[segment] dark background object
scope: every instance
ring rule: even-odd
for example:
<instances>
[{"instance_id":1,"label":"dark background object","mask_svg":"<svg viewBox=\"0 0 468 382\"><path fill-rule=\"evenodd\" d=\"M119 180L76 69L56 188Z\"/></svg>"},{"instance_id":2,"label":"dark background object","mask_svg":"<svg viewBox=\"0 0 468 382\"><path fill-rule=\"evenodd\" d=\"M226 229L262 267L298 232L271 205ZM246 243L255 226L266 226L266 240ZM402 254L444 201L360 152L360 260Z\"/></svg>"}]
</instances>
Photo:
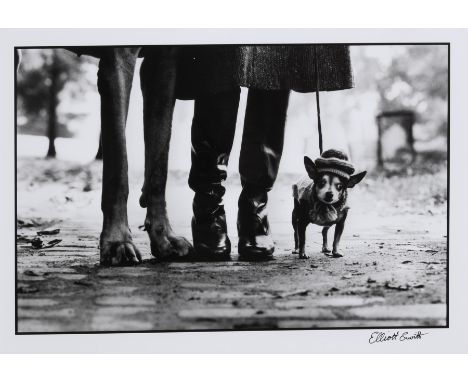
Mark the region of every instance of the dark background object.
<instances>
[{"instance_id":1,"label":"dark background object","mask_svg":"<svg viewBox=\"0 0 468 382\"><path fill-rule=\"evenodd\" d=\"M400 167L404 167L408 166L414 162L416 158L416 152L414 146L414 139L413 128L416 118L416 114L411 110L406 110L385 111L378 114L376 118L378 129L377 156L378 167L382 168L385 167L385 162L389 162ZM384 155L386 140L385 135L390 129L398 126L403 132L405 136L405 143L395 150L395 155L393 156Z\"/></svg>"}]
</instances>

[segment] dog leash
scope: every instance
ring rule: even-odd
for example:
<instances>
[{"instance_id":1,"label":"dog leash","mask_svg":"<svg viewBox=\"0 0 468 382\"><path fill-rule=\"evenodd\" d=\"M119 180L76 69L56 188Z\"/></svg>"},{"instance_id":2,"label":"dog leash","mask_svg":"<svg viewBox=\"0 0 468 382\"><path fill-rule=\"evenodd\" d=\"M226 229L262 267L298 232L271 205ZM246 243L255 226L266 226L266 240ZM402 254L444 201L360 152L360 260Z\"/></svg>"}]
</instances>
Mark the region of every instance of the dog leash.
<instances>
[{"instance_id":1,"label":"dog leash","mask_svg":"<svg viewBox=\"0 0 468 382\"><path fill-rule=\"evenodd\" d=\"M320 91L320 79L319 75L318 58L318 52L317 45L314 45L315 60L315 64L316 86L316 101L317 115L318 127L319 147L320 155L322 154L323 150L323 145L322 130L321 125L320 104L320 99L319 95Z\"/></svg>"}]
</instances>

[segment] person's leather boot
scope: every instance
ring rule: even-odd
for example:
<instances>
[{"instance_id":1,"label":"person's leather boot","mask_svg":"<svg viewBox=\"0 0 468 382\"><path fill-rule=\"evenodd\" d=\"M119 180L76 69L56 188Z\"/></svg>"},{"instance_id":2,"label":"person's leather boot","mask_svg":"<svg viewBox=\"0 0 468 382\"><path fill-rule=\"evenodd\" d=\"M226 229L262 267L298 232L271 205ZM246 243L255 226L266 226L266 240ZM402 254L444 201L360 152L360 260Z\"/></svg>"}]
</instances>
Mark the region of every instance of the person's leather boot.
<instances>
[{"instance_id":1,"label":"person's leather boot","mask_svg":"<svg viewBox=\"0 0 468 382\"><path fill-rule=\"evenodd\" d=\"M240 88L236 87L225 92L205 94L195 99L194 116L192 126L192 149L191 153L192 163L189 178L189 186L195 193L193 204L194 215L192 222L193 243L197 257L201 260L221 261L230 259L231 244L227 235L225 211L222 203L225 192L225 188L223 184L227 177L227 166L234 137L240 93Z\"/></svg>"},{"instance_id":2,"label":"person's leather boot","mask_svg":"<svg viewBox=\"0 0 468 382\"><path fill-rule=\"evenodd\" d=\"M207 208L207 203L198 203L203 198L198 195L195 197L193 206L194 214L192 221L192 231L193 243L195 251L195 257L200 260L211 261L223 261L230 260L231 244L227 232L226 217L223 205L217 205L214 209ZM208 198L209 196L204 196Z\"/></svg>"},{"instance_id":3,"label":"person's leather boot","mask_svg":"<svg viewBox=\"0 0 468 382\"><path fill-rule=\"evenodd\" d=\"M266 211L267 201L267 196L266 192L260 192L256 194L247 196L244 188L239 201L239 210L237 224L239 239L238 248L239 256L239 260L246 261L263 261L272 260L275 247L270 233L270 229Z\"/></svg>"}]
</instances>

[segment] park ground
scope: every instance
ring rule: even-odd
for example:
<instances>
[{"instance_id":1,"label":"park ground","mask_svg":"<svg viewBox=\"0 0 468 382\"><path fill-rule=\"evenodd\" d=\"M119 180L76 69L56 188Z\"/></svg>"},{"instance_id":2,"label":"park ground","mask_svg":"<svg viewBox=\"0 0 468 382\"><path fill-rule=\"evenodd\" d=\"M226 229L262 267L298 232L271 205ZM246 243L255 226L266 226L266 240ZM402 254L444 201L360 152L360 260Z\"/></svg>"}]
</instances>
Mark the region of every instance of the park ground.
<instances>
[{"instance_id":1,"label":"park ground","mask_svg":"<svg viewBox=\"0 0 468 382\"><path fill-rule=\"evenodd\" d=\"M238 175L228 177L226 200L229 233L233 243L233 260L228 262L202 263L159 263L152 258L146 233L141 228L146 211L137 206L143 171L130 173L129 219L134 238L143 255L143 262L140 266L112 268L99 266L98 240L101 226L100 197L101 163L95 162L85 165L64 161L33 158L17 158L17 328L19 333L38 332L131 331L316 328L344 327L363 328L405 326L445 326L447 322L446 288L447 270L447 171L445 162L428 166L422 160L419 169L393 175L371 174L350 193L351 208L342 241L343 259L329 258L320 253L321 239L319 227L309 226L306 249L311 259L301 260L292 254L293 238L290 220L292 206L291 187L298 175L281 174L270 196L270 222L276 246L276 260L263 263L237 262L236 208L240 187ZM193 195L187 185L187 172L171 172L168 181L168 208L174 231L190 239L191 200ZM53 234L38 236L37 232L45 231Z\"/></svg>"}]
</instances>

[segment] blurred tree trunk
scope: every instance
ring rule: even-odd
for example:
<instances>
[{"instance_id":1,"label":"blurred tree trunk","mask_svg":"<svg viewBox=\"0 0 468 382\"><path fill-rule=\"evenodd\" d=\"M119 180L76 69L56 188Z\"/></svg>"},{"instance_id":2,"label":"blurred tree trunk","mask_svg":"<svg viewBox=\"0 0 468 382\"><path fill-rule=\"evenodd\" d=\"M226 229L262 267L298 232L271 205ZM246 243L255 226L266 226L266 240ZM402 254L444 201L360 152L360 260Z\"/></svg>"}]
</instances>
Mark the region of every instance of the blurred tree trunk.
<instances>
[{"instance_id":1,"label":"blurred tree trunk","mask_svg":"<svg viewBox=\"0 0 468 382\"><path fill-rule=\"evenodd\" d=\"M46 158L56 158L55 140L57 133L57 116L58 96L58 92L59 70L57 66L55 54L54 54L51 66L50 75L51 81L49 89L48 121L48 129L47 134L49 141L49 146Z\"/></svg>"},{"instance_id":2,"label":"blurred tree trunk","mask_svg":"<svg viewBox=\"0 0 468 382\"><path fill-rule=\"evenodd\" d=\"M103 159L102 144L102 133L100 133L99 140L99 144L97 153L95 159L97 160L101 160Z\"/></svg>"}]
</instances>

